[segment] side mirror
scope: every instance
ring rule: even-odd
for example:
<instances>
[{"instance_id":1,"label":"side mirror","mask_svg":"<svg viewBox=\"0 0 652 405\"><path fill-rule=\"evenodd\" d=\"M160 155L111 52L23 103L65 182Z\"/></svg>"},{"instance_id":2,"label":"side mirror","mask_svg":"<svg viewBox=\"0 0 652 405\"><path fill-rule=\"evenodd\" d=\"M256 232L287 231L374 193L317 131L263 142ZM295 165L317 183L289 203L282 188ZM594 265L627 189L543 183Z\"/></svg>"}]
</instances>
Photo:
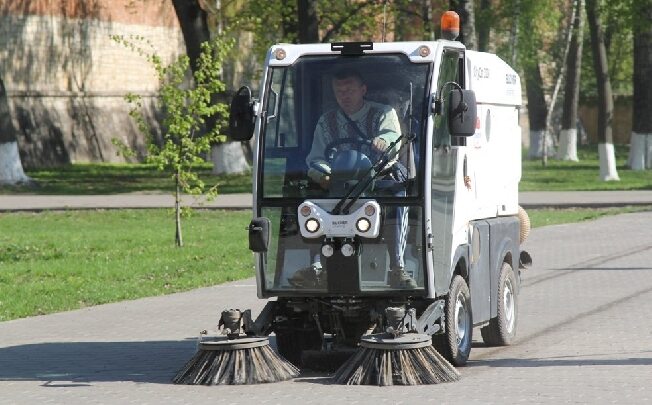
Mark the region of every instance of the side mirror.
<instances>
[{"instance_id":1,"label":"side mirror","mask_svg":"<svg viewBox=\"0 0 652 405\"><path fill-rule=\"evenodd\" d=\"M236 141L247 141L251 139L253 135L255 125L254 112L253 108L254 104L252 100L251 90L248 87L244 86L237 91L232 100L230 105L229 128L229 134L232 139Z\"/></svg>"},{"instance_id":2,"label":"side mirror","mask_svg":"<svg viewBox=\"0 0 652 405\"><path fill-rule=\"evenodd\" d=\"M448 121L449 131L452 136L464 136L466 137L474 135L476 128L477 111L475 93L471 90L454 89L449 93L448 106Z\"/></svg>"},{"instance_id":3,"label":"side mirror","mask_svg":"<svg viewBox=\"0 0 652 405\"><path fill-rule=\"evenodd\" d=\"M249 233L249 249L257 253L267 252L269 243L271 221L265 217L258 217L252 219L247 229Z\"/></svg>"}]
</instances>

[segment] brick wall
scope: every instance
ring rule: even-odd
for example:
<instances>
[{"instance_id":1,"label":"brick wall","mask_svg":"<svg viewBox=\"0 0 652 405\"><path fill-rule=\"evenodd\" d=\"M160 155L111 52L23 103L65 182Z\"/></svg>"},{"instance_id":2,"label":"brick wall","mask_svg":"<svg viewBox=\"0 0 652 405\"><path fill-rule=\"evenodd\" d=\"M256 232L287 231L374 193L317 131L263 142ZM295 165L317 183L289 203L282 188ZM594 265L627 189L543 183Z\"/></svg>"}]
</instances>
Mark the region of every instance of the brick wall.
<instances>
[{"instance_id":1,"label":"brick wall","mask_svg":"<svg viewBox=\"0 0 652 405\"><path fill-rule=\"evenodd\" d=\"M161 0L88 0L15 1L1 0L0 5L0 73L5 84L12 120L24 165L30 167L75 162L104 161L111 162L122 161L111 142L111 138L118 138L142 151L144 147L142 139L127 114L129 107L122 97L129 92L145 95L146 114L156 127L157 110L153 97L158 87L155 72L143 57L110 39L110 35L139 36L145 37L165 60L170 60L184 51L183 39L170 2Z\"/></svg>"}]
</instances>

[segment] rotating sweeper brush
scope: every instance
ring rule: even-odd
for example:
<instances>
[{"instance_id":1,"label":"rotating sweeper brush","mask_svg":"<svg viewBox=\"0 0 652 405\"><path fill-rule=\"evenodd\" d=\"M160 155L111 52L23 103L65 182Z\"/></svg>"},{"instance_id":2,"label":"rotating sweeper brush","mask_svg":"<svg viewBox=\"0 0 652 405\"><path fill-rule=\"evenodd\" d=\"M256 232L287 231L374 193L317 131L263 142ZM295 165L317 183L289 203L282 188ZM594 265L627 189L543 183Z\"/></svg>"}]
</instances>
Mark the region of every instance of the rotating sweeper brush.
<instances>
[{"instance_id":1,"label":"rotating sweeper brush","mask_svg":"<svg viewBox=\"0 0 652 405\"><path fill-rule=\"evenodd\" d=\"M299 370L272 350L267 337L251 336L241 332L243 328L242 313L238 310L223 311L219 326L223 326L222 334L215 336L209 336L203 332L199 340L197 352L176 375L173 379L174 384L205 385L231 384L236 385L267 383L287 380L299 375Z\"/></svg>"},{"instance_id":2,"label":"rotating sweeper brush","mask_svg":"<svg viewBox=\"0 0 652 405\"><path fill-rule=\"evenodd\" d=\"M410 385L433 384L456 381L460 379L460 374L445 358L438 353L432 345L432 336L411 332L405 332L405 311L401 308L386 308L386 315L389 323L393 320L393 325L388 327L385 333L372 334L363 336L360 342L360 347L356 353L337 370L334 379L337 383L351 385Z\"/></svg>"}]
</instances>

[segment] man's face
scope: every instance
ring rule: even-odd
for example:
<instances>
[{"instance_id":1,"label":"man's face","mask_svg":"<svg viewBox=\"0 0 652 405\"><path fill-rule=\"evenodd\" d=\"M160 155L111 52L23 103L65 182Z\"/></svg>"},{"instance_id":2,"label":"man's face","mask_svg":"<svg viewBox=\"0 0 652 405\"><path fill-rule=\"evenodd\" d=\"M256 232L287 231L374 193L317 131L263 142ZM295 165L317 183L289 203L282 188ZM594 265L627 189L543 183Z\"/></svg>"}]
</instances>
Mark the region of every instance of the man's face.
<instances>
[{"instance_id":1,"label":"man's face","mask_svg":"<svg viewBox=\"0 0 652 405\"><path fill-rule=\"evenodd\" d=\"M339 106L346 114L350 115L356 112L362 108L363 102L363 98L367 90L366 85L362 84L358 79L354 77L339 79L333 79L333 90Z\"/></svg>"}]
</instances>

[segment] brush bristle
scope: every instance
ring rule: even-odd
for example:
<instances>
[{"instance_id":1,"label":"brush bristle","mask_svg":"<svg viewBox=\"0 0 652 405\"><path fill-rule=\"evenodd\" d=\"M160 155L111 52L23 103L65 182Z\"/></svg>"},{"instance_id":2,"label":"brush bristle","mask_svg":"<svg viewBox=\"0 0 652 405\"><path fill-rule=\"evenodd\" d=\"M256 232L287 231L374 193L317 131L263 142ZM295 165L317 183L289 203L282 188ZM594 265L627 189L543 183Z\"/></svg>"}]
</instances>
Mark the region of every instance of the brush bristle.
<instances>
[{"instance_id":1,"label":"brush bristle","mask_svg":"<svg viewBox=\"0 0 652 405\"><path fill-rule=\"evenodd\" d=\"M268 344L260 347L229 350L204 350L200 348L172 380L174 384L205 385L213 385L224 384L237 385L267 383L287 380L299 376L299 370L286 360L275 353Z\"/></svg>"},{"instance_id":2,"label":"brush bristle","mask_svg":"<svg viewBox=\"0 0 652 405\"><path fill-rule=\"evenodd\" d=\"M459 372L431 346L415 349L377 349L361 347L354 356L353 356L337 370L334 379L337 383L351 385L377 385L381 386L394 385L411 385L434 384L457 381L460 377Z\"/></svg>"}]
</instances>

